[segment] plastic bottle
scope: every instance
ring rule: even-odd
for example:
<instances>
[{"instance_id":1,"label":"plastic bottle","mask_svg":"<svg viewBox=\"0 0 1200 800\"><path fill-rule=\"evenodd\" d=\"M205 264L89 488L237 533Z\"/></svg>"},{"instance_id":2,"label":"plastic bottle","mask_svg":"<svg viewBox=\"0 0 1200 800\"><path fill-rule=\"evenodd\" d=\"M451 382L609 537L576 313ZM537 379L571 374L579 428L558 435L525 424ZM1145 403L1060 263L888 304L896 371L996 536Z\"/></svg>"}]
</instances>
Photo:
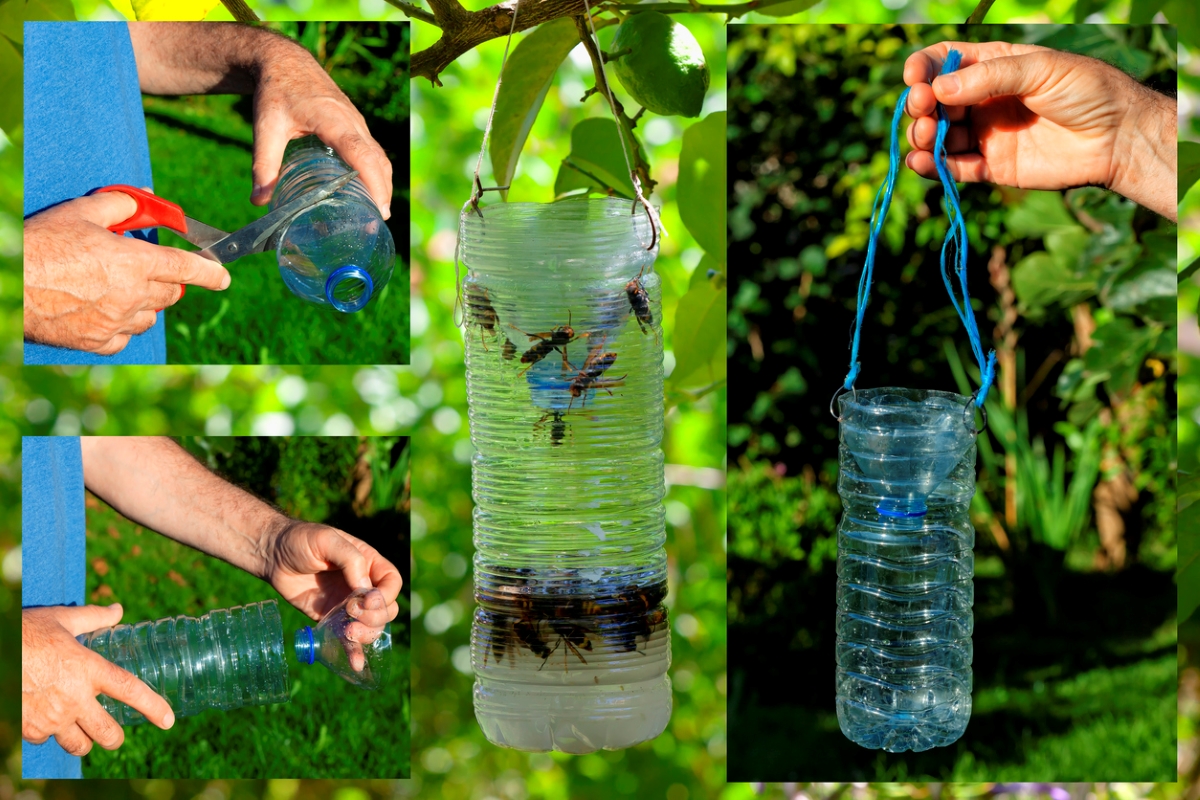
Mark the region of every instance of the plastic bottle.
<instances>
[{"instance_id":1,"label":"plastic bottle","mask_svg":"<svg viewBox=\"0 0 1200 800\"><path fill-rule=\"evenodd\" d=\"M198 618L185 615L111 627L77 636L79 642L108 660L136 675L169 703L176 717L192 716L208 709L230 710L242 707L288 702L289 696L281 620L275 600L211 611ZM140 712L105 695L97 697L101 704L121 725L140 724L146 720Z\"/></svg>"},{"instance_id":2,"label":"plastic bottle","mask_svg":"<svg viewBox=\"0 0 1200 800\"><path fill-rule=\"evenodd\" d=\"M952 743L963 734L971 714L974 532L967 512L974 492L975 430L970 398L945 392L886 388L847 393L840 397L839 493L845 510L838 528L837 651L837 712L842 733L864 747L894 752L919 751Z\"/></svg>"},{"instance_id":3,"label":"plastic bottle","mask_svg":"<svg viewBox=\"0 0 1200 800\"><path fill-rule=\"evenodd\" d=\"M386 607L386 602L378 589L361 589L353 592L340 604L325 615L315 629L307 626L296 631L294 637L294 651L299 662L308 666L318 662L349 682L370 690L377 689L386 682L390 672L390 655L391 643L390 630L386 622L381 629L365 629L361 624L353 626L362 609L380 610Z\"/></svg>"},{"instance_id":4,"label":"plastic bottle","mask_svg":"<svg viewBox=\"0 0 1200 800\"><path fill-rule=\"evenodd\" d=\"M313 303L330 306L342 312L353 312L364 308L372 297L382 290L392 275L395 258L395 246L390 232L360 179L356 179L324 201L295 217L283 232L277 246L277 258L282 278L294 294ZM349 171L350 167L331 149L313 135L289 142L285 152L281 174L269 204L272 209Z\"/></svg>"},{"instance_id":5,"label":"plastic bottle","mask_svg":"<svg viewBox=\"0 0 1200 800\"><path fill-rule=\"evenodd\" d=\"M523 750L581 753L626 747L656 737L668 724L671 708L669 628L665 609L666 579L663 452L663 363L659 277L654 273L650 223L643 212L632 216L627 199L576 199L550 204L499 204L484 209L482 218L469 210L460 221L460 254L467 271L464 287L467 385L474 458L473 466L476 611L472 639L475 715L490 742Z\"/></svg>"}]
</instances>

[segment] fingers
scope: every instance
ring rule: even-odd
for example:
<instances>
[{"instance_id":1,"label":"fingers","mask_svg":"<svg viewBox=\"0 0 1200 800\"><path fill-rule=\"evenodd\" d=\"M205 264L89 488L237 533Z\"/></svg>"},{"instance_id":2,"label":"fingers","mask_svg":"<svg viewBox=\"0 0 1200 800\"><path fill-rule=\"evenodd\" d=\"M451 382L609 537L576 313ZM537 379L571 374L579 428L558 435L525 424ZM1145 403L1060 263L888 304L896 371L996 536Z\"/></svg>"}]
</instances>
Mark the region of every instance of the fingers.
<instances>
[{"instance_id":1,"label":"fingers","mask_svg":"<svg viewBox=\"0 0 1200 800\"><path fill-rule=\"evenodd\" d=\"M951 174L957 182L994 182L985 160L980 153L966 153L947 156L947 165ZM934 180L939 179L932 153L924 150L914 150L906 157L906 165L921 176Z\"/></svg>"},{"instance_id":2,"label":"fingers","mask_svg":"<svg viewBox=\"0 0 1200 800\"><path fill-rule=\"evenodd\" d=\"M1047 51L1035 53L995 58L964 67L951 74L938 76L931 84L937 100L948 106L966 106L980 103L991 98L1010 96L1028 96L1036 93L1046 83L1056 64L1062 64L1061 60Z\"/></svg>"},{"instance_id":3,"label":"fingers","mask_svg":"<svg viewBox=\"0 0 1200 800\"><path fill-rule=\"evenodd\" d=\"M60 746L68 753L75 756L83 756L90 752L93 742L76 723L72 723L54 736Z\"/></svg>"},{"instance_id":4,"label":"fingers","mask_svg":"<svg viewBox=\"0 0 1200 800\"><path fill-rule=\"evenodd\" d=\"M73 636L90 632L119 624L123 611L121 604L115 603L108 606L91 605L75 607L60 607L57 611L56 620Z\"/></svg>"},{"instance_id":5,"label":"fingers","mask_svg":"<svg viewBox=\"0 0 1200 800\"><path fill-rule=\"evenodd\" d=\"M137 210L137 202L129 195L119 192L105 192L81 197L68 202L73 206L73 212L89 222L105 228L121 223L133 216Z\"/></svg>"},{"instance_id":6,"label":"fingers","mask_svg":"<svg viewBox=\"0 0 1200 800\"><path fill-rule=\"evenodd\" d=\"M152 259L147 276L150 280L179 285L186 284L199 286L216 291L227 289L232 279L227 269L221 264L190 252L168 247L162 247L138 241L136 244L155 249L142 251Z\"/></svg>"},{"instance_id":7,"label":"fingers","mask_svg":"<svg viewBox=\"0 0 1200 800\"><path fill-rule=\"evenodd\" d=\"M173 725L174 716L169 704L146 684L133 674L105 660L97 655L93 663L93 685L100 692L112 698L125 703L141 713L152 723L163 729L168 729Z\"/></svg>"},{"instance_id":8,"label":"fingers","mask_svg":"<svg viewBox=\"0 0 1200 800\"><path fill-rule=\"evenodd\" d=\"M931 117L923 117L914 121L909 127L907 133L909 143L916 149L932 151L936 142L937 126L936 120ZM968 127L963 125L952 125L948 130L945 143L948 153L964 152L975 148L976 144Z\"/></svg>"},{"instance_id":9,"label":"fingers","mask_svg":"<svg viewBox=\"0 0 1200 800\"><path fill-rule=\"evenodd\" d=\"M182 298L183 294L182 286L178 284L151 281L148 290L149 295L144 308L155 311L174 305Z\"/></svg>"},{"instance_id":10,"label":"fingers","mask_svg":"<svg viewBox=\"0 0 1200 800\"><path fill-rule=\"evenodd\" d=\"M381 592L388 605L395 605L395 601L402 587L402 578L396 567L376 552L371 565L371 577L373 585ZM390 618L394 618L394 614Z\"/></svg>"},{"instance_id":11,"label":"fingers","mask_svg":"<svg viewBox=\"0 0 1200 800\"><path fill-rule=\"evenodd\" d=\"M350 167L359 172L359 178L363 183L372 199L379 208L384 219L390 218L390 203L392 192L392 166L381 147L368 135L364 135L353 129L348 129L328 142Z\"/></svg>"},{"instance_id":12,"label":"fingers","mask_svg":"<svg viewBox=\"0 0 1200 800\"><path fill-rule=\"evenodd\" d=\"M78 720L78 725L87 736L106 750L114 750L122 745L125 737L122 728L108 712L101 706L99 702L92 698Z\"/></svg>"},{"instance_id":13,"label":"fingers","mask_svg":"<svg viewBox=\"0 0 1200 800\"><path fill-rule=\"evenodd\" d=\"M256 205L264 205L269 201L278 178L285 149L289 141L289 127L281 114L266 111L255 116L253 139L252 189L251 202Z\"/></svg>"},{"instance_id":14,"label":"fingers","mask_svg":"<svg viewBox=\"0 0 1200 800\"><path fill-rule=\"evenodd\" d=\"M313 546L317 559L324 561L340 569L347 584L353 589L371 589L372 585L368 571L369 567L366 557L346 538L334 528L323 526L317 530Z\"/></svg>"},{"instance_id":15,"label":"fingers","mask_svg":"<svg viewBox=\"0 0 1200 800\"><path fill-rule=\"evenodd\" d=\"M352 598L347 605L347 613L365 626L379 629L394 617L390 610L396 604L386 599L382 591L376 588L362 596ZM357 641L366 641L359 637Z\"/></svg>"},{"instance_id":16,"label":"fingers","mask_svg":"<svg viewBox=\"0 0 1200 800\"><path fill-rule=\"evenodd\" d=\"M361 672L365 667L366 661L362 646L356 642L351 640L345 640L342 643L352 669L356 672Z\"/></svg>"}]
</instances>

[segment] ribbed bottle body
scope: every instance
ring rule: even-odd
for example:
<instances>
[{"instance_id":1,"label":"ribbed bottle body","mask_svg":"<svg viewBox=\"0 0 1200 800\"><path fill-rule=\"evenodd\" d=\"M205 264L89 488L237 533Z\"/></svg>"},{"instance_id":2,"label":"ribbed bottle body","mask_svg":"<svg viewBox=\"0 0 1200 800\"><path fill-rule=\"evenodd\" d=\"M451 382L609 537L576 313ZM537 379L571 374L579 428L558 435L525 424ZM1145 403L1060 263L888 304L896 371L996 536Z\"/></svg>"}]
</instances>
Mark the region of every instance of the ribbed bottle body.
<instances>
[{"instance_id":1,"label":"ribbed bottle body","mask_svg":"<svg viewBox=\"0 0 1200 800\"><path fill-rule=\"evenodd\" d=\"M277 256L281 277L294 294L312 303L330 306L342 312L359 311L386 286L394 270L395 246L391 234L360 178L356 177L347 185L319 204L308 209L292 220L282 234L277 247ZM351 168L314 135L289 142L270 207L274 209L344 174Z\"/></svg>"},{"instance_id":2,"label":"ribbed bottle body","mask_svg":"<svg viewBox=\"0 0 1200 800\"><path fill-rule=\"evenodd\" d=\"M226 710L249 706L288 702L289 696L281 619L276 601L270 600L226 609L213 610L198 618L184 615L111 627L78 636L80 643L120 667L136 675L169 703L176 717L192 716L208 709ZM99 702L122 725L141 724L145 716L125 704L101 694Z\"/></svg>"},{"instance_id":3,"label":"ribbed bottle body","mask_svg":"<svg viewBox=\"0 0 1200 800\"><path fill-rule=\"evenodd\" d=\"M873 403L905 405L926 392L882 389L857 393L859 409L842 408L838 490L844 509L838 529L837 646L836 696L839 722L844 735L862 746L894 752L925 750L955 742L965 730L971 714L974 532L969 519L969 504L974 493L975 445L965 397L935 398L933 413L898 416L870 408Z\"/></svg>"},{"instance_id":4,"label":"ribbed bottle body","mask_svg":"<svg viewBox=\"0 0 1200 800\"><path fill-rule=\"evenodd\" d=\"M669 634L665 608L666 576L663 462L663 381L660 282L653 270L650 227L644 215L633 216L627 201L605 199L541 204L503 204L464 216L460 232L460 257L467 271L464 287L468 403L474 455L473 475L476 613L472 639L476 716L490 741L520 749L580 752L625 747L659 735L670 717Z\"/></svg>"}]
</instances>

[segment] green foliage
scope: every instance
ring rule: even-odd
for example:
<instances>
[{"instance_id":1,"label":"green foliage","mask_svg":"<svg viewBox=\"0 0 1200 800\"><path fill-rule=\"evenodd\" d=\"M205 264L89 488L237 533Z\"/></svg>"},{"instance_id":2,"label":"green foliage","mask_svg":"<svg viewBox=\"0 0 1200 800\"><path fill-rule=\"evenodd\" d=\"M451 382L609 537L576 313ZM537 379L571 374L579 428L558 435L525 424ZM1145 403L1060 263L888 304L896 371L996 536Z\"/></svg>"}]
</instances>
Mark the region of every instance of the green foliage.
<instances>
[{"instance_id":1,"label":"green foliage","mask_svg":"<svg viewBox=\"0 0 1200 800\"><path fill-rule=\"evenodd\" d=\"M1180 481L1178 499L1178 515L1180 535L1177 580L1179 595L1179 618L1181 622L1188 620L1200 605L1200 535L1196 535L1200 528L1200 488L1200 475L1180 471Z\"/></svg>"},{"instance_id":2,"label":"green foliage","mask_svg":"<svg viewBox=\"0 0 1200 800\"><path fill-rule=\"evenodd\" d=\"M282 616L291 695L289 704L211 712L179 719L169 732L145 725L127 728L125 745L111 752L96 748L84 761L84 777L257 778L283 775L318 778L376 776L409 777L409 624L403 615L391 624L394 652L390 685L378 692L364 692L323 667L298 664L290 648L292 633L313 621L283 600L271 587L247 573L131 523L100 501L89 496L87 512L87 594L90 602L122 602L126 623L184 614L195 616L211 610L275 598ZM359 444L358 437L274 439L196 437L184 442L231 481L250 490L265 489L260 495L304 519L329 522L387 551L400 549L379 540L368 518L352 523L331 513L333 508L350 506L350 478Z\"/></svg>"},{"instance_id":3,"label":"green foliage","mask_svg":"<svg viewBox=\"0 0 1200 800\"><path fill-rule=\"evenodd\" d=\"M1180 141L1178 145L1178 155L1179 159L1178 172L1178 197L1181 202L1188 191L1200 178L1200 143Z\"/></svg>"},{"instance_id":4,"label":"green foliage","mask_svg":"<svg viewBox=\"0 0 1200 800\"><path fill-rule=\"evenodd\" d=\"M806 560L810 571L816 573L837 557L836 526L841 504L826 474L819 481L810 473L801 477L781 476L767 464L745 465L729 472L729 503L732 514L730 525L731 550L741 558L773 565L783 560Z\"/></svg>"},{"instance_id":5,"label":"green foliage","mask_svg":"<svg viewBox=\"0 0 1200 800\"><path fill-rule=\"evenodd\" d=\"M613 65L612 72L639 105L657 114L695 117L700 115L710 78L702 49L686 26L669 16L655 11L639 11L631 14L617 27L606 60Z\"/></svg>"},{"instance_id":6,"label":"green foliage","mask_svg":"<svg viewBox=\"0 0 1200 800\"><path fill-rule=\"evenodd\" d=\"M580 122L571 130L571 153L562 161L554 187L556 197L583 192L611 193L631 199L636 195L622 148L618 125L610 119L592 118Z\"/></svg>"}]
</instances>

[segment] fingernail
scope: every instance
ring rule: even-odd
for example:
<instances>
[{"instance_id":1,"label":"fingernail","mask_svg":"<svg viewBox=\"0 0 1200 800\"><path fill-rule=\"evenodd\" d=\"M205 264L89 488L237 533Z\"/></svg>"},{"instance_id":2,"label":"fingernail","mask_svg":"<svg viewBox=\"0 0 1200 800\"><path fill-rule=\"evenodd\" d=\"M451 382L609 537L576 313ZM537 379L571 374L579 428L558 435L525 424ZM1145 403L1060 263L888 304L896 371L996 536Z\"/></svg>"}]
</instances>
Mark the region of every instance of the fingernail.
<instances>
[{"instance_id":1,"label":"fingernail","mask_svg":"<svg viewBox=\"0 0 1200 800\"><path fill-rule=\"evenodd\" d=\"M230 272L226 271L223 278L220 286L220 290L225 290L230 286L231 282L231 277Z\"/></svg>"},{"instance_id":2,"label":"fingernail","mask_svg":"<svg viewBox=\"0 0 1200 800\"><path fill-rule=\"evenodd\" d=\"M254 184L252 191L252 197L259 197L263 192L263 186L258 184Z\"/></svg>"},{"instance_id":3,"label":"fingernail","mask_svg":"<svg viewBox=\"0 0 1200 800\"><path fill-rule=\"evenodd\" d=\"M382 208L382 215L384 219L389 219L391 214L390 209L390 204L385 204Z\"/></svg>"},{"instance_id":4,"label":"fingernail","mask_svg":"<svg viewBox=\"0 0 1200 800\"><path fill-rule=\"evenodd\" d=\"M943 95L951 95L957 93L960 87L960 81L958 76L954 74L939 76L936 80Z\"/></svg>"},{"instance_id":5,"label":"fingernail","mask_svg":"<svg viewBox=\"0 0 1200 800\"><path fill-rule=\"evenodd\" d=\"M174 723L175 719L173 712L168 712L163 721L163 727L168 729L172 727Z\"/></svg>"}]
</instances>

